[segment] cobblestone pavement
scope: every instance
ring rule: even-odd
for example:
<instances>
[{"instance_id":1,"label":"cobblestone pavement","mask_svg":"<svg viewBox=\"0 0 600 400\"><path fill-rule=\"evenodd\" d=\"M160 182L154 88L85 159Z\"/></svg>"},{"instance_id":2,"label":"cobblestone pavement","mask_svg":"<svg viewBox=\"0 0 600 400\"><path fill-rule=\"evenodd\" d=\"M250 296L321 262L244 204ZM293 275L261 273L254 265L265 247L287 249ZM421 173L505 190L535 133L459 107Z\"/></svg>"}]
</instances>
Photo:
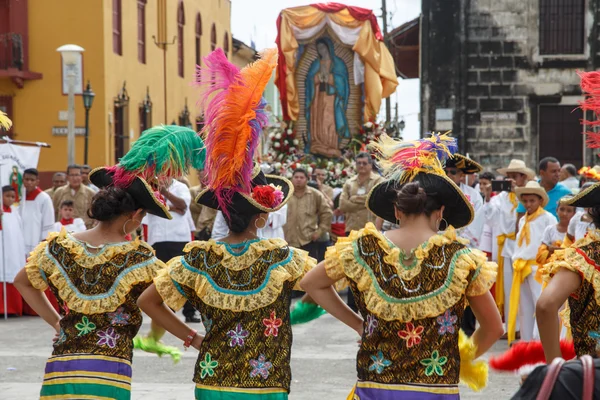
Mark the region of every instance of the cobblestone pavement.
<instances>
[{"instance_id":1,"label":"cobblestone pavement","mask_svg":"<svg viewBox=\"0 0 600 400\"><path fill-rule=\"evenodd\" d=\"M330 400L345 400L355 380L355 358L357 347L355 333L327 315L309 324L294 327L294 344L292 354L293 383L290 400L325 399ZM52 330L39 318L29 317L0 320L0 400L24 400L37 398L43 375L45 362L51 351ZM181 399L193 399L192 373L196 356L192 350L184 353L181 362L174 366L168 357L160 359L153 355L137 351L134 357L133 399L158 400ZM461 399L509 399L518 386L518 379L512 375L491 373L489 386L482 393L474 393L465 387L461 388ZM506 342L498 342L491 353L504 351ZM170 344L179 345L178 340L167 334L165 341ZM141 332L145 332L150 328L147 317Z\"/></svg>"}]
</instances>

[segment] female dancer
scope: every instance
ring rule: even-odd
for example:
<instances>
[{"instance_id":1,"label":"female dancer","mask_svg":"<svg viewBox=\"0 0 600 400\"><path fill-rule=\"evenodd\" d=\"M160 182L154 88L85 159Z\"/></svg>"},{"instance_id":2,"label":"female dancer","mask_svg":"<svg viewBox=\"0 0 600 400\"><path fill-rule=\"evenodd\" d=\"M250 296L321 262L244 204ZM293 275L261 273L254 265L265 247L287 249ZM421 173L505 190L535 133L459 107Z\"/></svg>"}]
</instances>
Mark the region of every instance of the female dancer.
<instances>
[{"instance_id":1,"label":"female dancer","mask_svg":"<svg viewBox=\"0 0 600 400\"><path fill-rule=\"evenodd\" d=\"M196 200L200 204L222 211L230 231L222 241L192 242L184 249L185 255L173 259L138 300L140 308L184 343L184 347L193 346L200 350L193 379L196 383L196 399L242 400L246 399L287 400L291 380L290 357L292 338L289 309L292 290L297 282L316 262L304 251L292 248L282 239L260 239L256 231L265 226L268 215L284 206L293 193L293 187L289 181L280 177L264 175L252 159L260 131L266 122L261 95L276 63L276 51L266 50L262 59L240 71L228 61L221 49L204 58L209 70L198 74L228 84L221 87L207 106L206 140L208 180L206 189L199 194ZM181 308L187 300L201 313L206 332L204 337L178 319L172 311ZM224 68L230 75L223 74Z\"/></svg>"},{"instance_id":2,"label":"female dancer","mask_svg":"<svg viewBox=\"0 0 600 400\"><path fill-rule=\"evenodd\" d=\"M475 366L469 363L490 348L503 332L500 316L489 290L495 280L496 264L487 262L484 253L467 247L464 241L457 238L454 228L466 226L473 219L473 208L458 187L445 176L442 164L456 146L455 140L444 135L434 135L430 138L406 143L383 136L375 148L380 152L387 180L375 186L367 198L367 207L378 216L400 226L381 235L371 223L359 231L353 231L348 238L340 238L335 246L329 248L325 259L301 281L301 285L314 300L335 317L356 331L362 337L357 359L358 381L349 399L459 399L459 373L474 389L484 386L488 367L481 361ZM361 315L356 314L345 305L332 287L340 278L348 280ZM480 325L470 341L458 330L468 301ZM439 229L447 229L444 233L438 234Z\"/></svg>"},{"instance_id":3,"label":"female dancer","mask_svg":"<svg viewBox=\"0 0 600 400\"><path fill-rule=\"evenodd\" d=\"M90 230L72 235L64 229L59 233L53 233L33 251L24 269L19 272L15 284L27 302L57 333L53 352L47 363L41 394L42 398L95 398L130 399L131 370L133 339L142 324L142 315L135 301L164 265L154 255L153 249L141 240L126 241L125 237L139 227L146 212L165 218L172 218L156 188L160 178L184 172L190 162L196 167L201 167L203 143L196 133L186 128L170 126L155 128L146 132L116 167L94 169L90 174L90 181L101 189L94 198L88 214L99 223ZM62 310L59 316L42 292L49 286L57 299Z\"/></svg>"}]
</instances>

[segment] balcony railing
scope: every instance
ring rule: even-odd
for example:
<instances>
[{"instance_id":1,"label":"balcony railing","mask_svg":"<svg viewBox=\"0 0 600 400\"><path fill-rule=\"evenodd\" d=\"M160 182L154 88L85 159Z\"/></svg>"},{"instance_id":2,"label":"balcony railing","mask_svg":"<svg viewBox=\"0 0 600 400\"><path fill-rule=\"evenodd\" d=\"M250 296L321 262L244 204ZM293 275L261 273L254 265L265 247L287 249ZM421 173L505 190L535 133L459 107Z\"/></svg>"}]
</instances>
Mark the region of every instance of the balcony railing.
<instances>
[{"instance_id":1,"label":"balcony railing","mask_svg":"<svg viewBox=\"0 0 600 400\"><path fill-rule=\"evenodd\" d=\"M24 65L23 42L22 34L12 33L0 34L0 70L13 69L22 70Z\"/></svg>"}]
</instances>

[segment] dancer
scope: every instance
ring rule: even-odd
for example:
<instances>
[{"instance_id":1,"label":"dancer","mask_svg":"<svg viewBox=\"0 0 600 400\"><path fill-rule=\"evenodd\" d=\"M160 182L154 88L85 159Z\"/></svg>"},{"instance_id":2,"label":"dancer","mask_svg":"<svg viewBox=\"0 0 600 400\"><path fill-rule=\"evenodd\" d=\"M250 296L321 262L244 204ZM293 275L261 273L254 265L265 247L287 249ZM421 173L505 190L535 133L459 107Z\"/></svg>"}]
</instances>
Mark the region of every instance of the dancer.
<instances>
[{"instance_id":1,"label":"dancer","mask_svg":"<svg viewBox=\"0 0 600 400\"><path fill-rule=\"evenodd\" d=\"M304 251L289 247L283 239L259 239L256 230L265 226L269 214L283 207L293 194L292 184L286 178L264 175L252 158L259 139L259 133L267 121L261 94L276 64L276 50L266 50L260 60L241 70L229 63L223 51L219 49L204 58L207 67L197 74L203 79L212 79L206 97L211 99L206 108L207 186L195 200L201 204L222 211L230 230L229 235L220 241L192 242L186 246L183 256L172 259L156 279L154 284L143 293L138 302L139 306L158 323L184 342L184 347L191 346L199 350L194 376L196 399L237 399L287 400L291 380L290 357L292 333L289 317L289 307L292 290L296 283L316 262ZM204 337L177 318L171 309L180 309L187 300L201 313L206 332ZM209 82L201 81L205 87Z\"/></svg>"},{"instance_id":2,"label":"dancer","mask_svg":"<svg viewBox=\"0 0 600 400\"><path fill-rule=\"evenodd\" d=\"M116 166L95 169L90 175L91 182L102 189L95 195L88 213L98 224L90 230L72 235L64 229L59 233L53 233L34 250L26 266L15 279L15 285L29 304L56 332L53 354L47 361L41 398L97 398L130 399L132 340L142 324L142 315L135 301L164 265L154 255L153 249L147 244L138 240L126 241L125 236L139 227L146 212L165 218L172 218L156 190L160 181L185 173L190 162L195 167L201 164L203 143L199 136L188 128L170 126L157 128L141 137ZM61 310L60 315L51 307L43 292L49 285L58 300Z\"/></svg>"},{"instance_id":3,"label":"dancer","mask_svg":"<svg viewBox=\"0 0 600 400\"><path fill-rule=\"evenodd\" d=\"M455 139L441 135L413 142L400 142L383 135L374 147L379 152L387 180L375 186L367 198L368 207L378 216L401 227L380 234L372 223L359 231L351 231L349 238L339 238L336 245L329 248L325 259L301 281L301 285L313 299L335 317L356 331L362 337L357 359L358 381L349 399L459 399L459 374L471 387L478 389L485 385L487 367L483 361L473 363L474 359L487 351L503 332L500 316L489 290L495 279L496 265L487 261L482 252L467 247L464 240L457 238L455 228L466 226L473 219L473 208L456 184L446 177L442 164L456 147ZM340 279L348 279L361 315L355 314L334 291L333 286ZM459 330L467 301L471 306L480 324L470 340ZM441 235L437 231L447 229Z\"/></svg>"}]
</instances>

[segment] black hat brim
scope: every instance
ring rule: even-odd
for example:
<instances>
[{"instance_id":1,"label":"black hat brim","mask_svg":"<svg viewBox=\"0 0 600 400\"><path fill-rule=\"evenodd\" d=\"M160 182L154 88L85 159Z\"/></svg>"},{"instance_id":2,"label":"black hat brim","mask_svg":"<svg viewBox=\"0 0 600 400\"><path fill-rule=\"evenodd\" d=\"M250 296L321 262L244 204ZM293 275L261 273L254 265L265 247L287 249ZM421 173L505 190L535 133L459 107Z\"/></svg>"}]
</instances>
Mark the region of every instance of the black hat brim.
<instances>
[{"instance_id":1,"label":"black hat brim","mask_svg":"<svg viewBox=\"0 0 600 400\"><path fill-rule=\"evenodd\" d=\"M157 199L154 195L154 191L148 183L142 178L136 177L128 188L125 189L135 200L139 205L139 207L145 210L149 213L165 219L173 219L166 206ZM113 173L108 171L108 169L104 167L93 169L89 174L89 178L92 183L99 188L105 188L113 185Z\"/></svg>"},{"instance_id":2,"label":"black hat brim","mask_svg":"<svg viewBox=\"0 0 600 400\"><path fill-rule=\"evenodd\" d=\"M480 173L484 169L481 165L471 159L459 154L454 154L453 157L448 159L445 164L445 168L455 168L460 169L463 173L468 174Z\"/></svg>"},{"instance_id":3,"label":"black hat brim","mask_svg":"<svg viewBox=\"0 0 600 400\"><path fill-rule=\"evenodd\" d=\"M266 175L260 172L256 175L252 181L252 187L271 184L280 187L284 195L283 201L276 207L272 208L266 207L258 203L248 194L237 192L233 195L229 208L240 214L254 214L275 212L283 207L289 200L293 194L294 190L293 186L288 179L274 175ZM206 188L198 194L195 200L198 204L214 209L221 210L213 190Z\"/></svg>"},{"instance_id":4,"label":"black hat brim","mask_svg":"<svg viewBox=\"0 0 600 400\"><path fill-rule=\"evenodd\" d=\"M474 211L471 204L462 192L459 187L444 175L420 172L415 177L412 182L418 181L427 194L436 196L445 208L443 216L447 223L457 229L465 226L471 223L474 215ZM394 180L390 180L381 182L373 187L369 194L366 204L368 209L377 216L389 222L396 223L394 200L397 192L403 185ZM446 229L442 225L441 229Z\"/></svg>"},{"instance_id":5,"label":"black hat brim","mask_svg":"<svg viewBox=\"0 0 600 400\"><path fill-rule=\"evenodd\" d=\"M576 195L568 199L560 201L561 204L584 208L590 208L600 206L600 181L583 190Z\"/></svg>"}]
</instances>

